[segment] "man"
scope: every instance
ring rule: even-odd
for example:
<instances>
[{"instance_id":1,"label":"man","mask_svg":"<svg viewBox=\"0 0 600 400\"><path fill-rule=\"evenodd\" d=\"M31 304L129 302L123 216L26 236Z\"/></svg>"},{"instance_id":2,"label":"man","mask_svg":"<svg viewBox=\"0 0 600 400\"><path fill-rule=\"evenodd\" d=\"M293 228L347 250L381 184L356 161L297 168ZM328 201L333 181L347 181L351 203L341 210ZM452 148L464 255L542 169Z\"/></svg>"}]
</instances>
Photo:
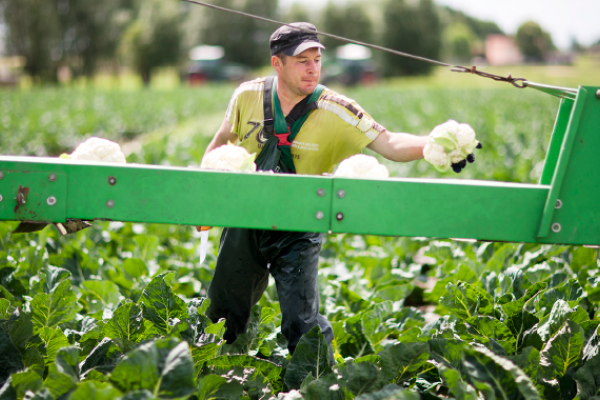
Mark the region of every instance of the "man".
<instances>
[{"instance_id":1,"label":"man","mask_svg":"<svg viewBox=\"0 0 600 400\"><path fill-rule=\"evenodd\" d=\"M393 161L410 161L423 158L423 150L428 138L402 133L391 133L378 124L354 101L319 85L322 45L315 34L282 25L270 37L271 63L277 74L273 86L264 78L244 83L237 88L231 99L222 125L207 148L208 152L231 141L244 147L251 153L260 153L257 159L257 168L317 175L333 172L335 165L344 159L359 153L366 147ZM269 273L275 278L282 314L281 329L288 341L288 349L292 354L302 335L318 324L328 341L333 340L333 331L328 321L318 313L319 306L317 276L322 234L226 228L223 232L214 277L208 292L211 303L206 315L214 321L226 317L225 340L230 344L246 329L252 308L259 300L267 286ZM262 160L276 152L275 164L265 167ZM295 23L296 26L316 32L316 28L310 23ZM289 199L291 209L297 199ZM271 111L275 118L265 118ZM288 120L292 113L296 120ZM288 159L282 156L287 152Z\"/></svg>"}]
</instances>

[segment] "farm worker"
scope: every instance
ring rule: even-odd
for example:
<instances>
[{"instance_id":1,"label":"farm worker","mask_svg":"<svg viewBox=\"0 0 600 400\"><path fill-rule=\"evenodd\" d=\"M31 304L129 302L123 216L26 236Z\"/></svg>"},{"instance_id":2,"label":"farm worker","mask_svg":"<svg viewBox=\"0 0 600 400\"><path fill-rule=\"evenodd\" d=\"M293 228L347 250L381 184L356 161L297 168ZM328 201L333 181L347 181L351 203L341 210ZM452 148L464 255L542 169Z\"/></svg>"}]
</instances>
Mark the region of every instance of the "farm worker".
<instances>
[{"instance_id":1,"label":"farm worker","mask_svg":"<svg viewBox=\"0 0 600 400\"><path fill-rule=\"evenodd\" d=\"M319 84L322 45L315 33L309 33L283 25L270 36L271 64L277 73L276 77L258 79L241 84L233 93L223 123L208 146L206 153L229 142L237 143L252 153L259 153L256 160L257 170L271 170L276 172L318 175L332 172L336 164L367 147L390 160L406 162L423 158L423 150L428 138L404 133L392 133L377 123L355 102ZM222 233L214 277L208 292L211 302L206 315L215 322L221 318L226 318L225 341L231 343L246 330L253 306L258 302L267 286L269 274L274 276L282 315L281 331L288 340L288 348L292 355L301 337L317 324L329 343L333 338L333 331L329 322L319 313L318 282L318 260L323 234L307 232L292 232L230 228L225 228ZM302 22L292 25L316 32L314 25ZM302 200L290 198L288 212L294 214L294 202ZM240 197L240 207L244 207L243 197Z\"/></svg>"}]
</instances>

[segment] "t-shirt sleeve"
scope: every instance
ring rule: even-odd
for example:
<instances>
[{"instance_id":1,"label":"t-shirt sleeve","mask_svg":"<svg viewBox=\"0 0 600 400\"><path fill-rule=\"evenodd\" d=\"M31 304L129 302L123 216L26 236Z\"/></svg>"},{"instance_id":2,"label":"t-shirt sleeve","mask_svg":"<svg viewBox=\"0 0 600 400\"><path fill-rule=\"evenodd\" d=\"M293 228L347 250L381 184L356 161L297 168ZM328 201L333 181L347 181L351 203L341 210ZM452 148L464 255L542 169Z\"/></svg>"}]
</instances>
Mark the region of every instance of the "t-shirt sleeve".
<instances>
[{"instance_id":1,"label":"t-shirt sleeve","mask_svg":"<svg viewBox=\"0 0 600 400\"><path fill-rule=\"evenodd\" d=\"M354 101L339 95L326 95L321 98L319 102L319 109L321 109L329 111L341 120L338 124L334 159L336 163L355 154L359 153L381 133L385 131L385 128L379 124Z\"/></svg>"},{"instance_id":2,"label":"t-shirt sleeve","mask_svg":"<svg viewBox=\"0 0 600 400\"><path fill-rule=\"evenodd\" d=\"M240 106L239 108L241 97L241 91L239 86L234 92L229 102L225 117L228 122L232 125L232 132L239 136L240 128Z\"/></svg>"}]
</instances>

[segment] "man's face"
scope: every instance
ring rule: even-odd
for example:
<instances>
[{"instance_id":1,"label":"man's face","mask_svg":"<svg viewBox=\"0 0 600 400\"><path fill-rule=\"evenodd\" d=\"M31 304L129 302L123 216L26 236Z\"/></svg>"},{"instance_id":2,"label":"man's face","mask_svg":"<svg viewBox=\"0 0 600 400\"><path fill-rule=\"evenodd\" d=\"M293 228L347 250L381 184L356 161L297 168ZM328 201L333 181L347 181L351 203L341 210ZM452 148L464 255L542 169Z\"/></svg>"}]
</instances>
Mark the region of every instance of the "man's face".
<instances>
[{"instance_id":1,"label":"man's face","mask_svg":"<svg viewBox=\"0 0 600 400\"><path fill-rule=\"evenodd\" d=\"M272 57L272 65L277 71L280 84L285 85L288 90L299 96L306 96L312 93L319 82L321 67L321 56L319 48L312 48L306 50L298 55L285 57L285 64L277 57Z\"/></svg>"}]
</instances>

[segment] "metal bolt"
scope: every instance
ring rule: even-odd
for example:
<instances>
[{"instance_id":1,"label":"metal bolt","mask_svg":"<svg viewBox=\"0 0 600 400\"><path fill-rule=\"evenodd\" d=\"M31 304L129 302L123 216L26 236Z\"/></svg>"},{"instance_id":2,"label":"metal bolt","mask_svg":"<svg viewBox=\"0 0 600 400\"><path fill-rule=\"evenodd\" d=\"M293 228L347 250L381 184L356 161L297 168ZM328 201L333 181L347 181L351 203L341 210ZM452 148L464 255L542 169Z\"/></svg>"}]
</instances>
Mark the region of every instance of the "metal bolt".
<instances>
[{"instance_id":1,"label":"metal bolt","mask_svg":"<svg viewBox=\"0 0 600 400\"><path fill-rule=\"evenodd\" d=\"M2 173L0 170L0 180L4 178L5 175L3 171Z\"/></svg>"},{"instance_id":2,"label":"metal bolt","mask_svg":"<svg viewBox=\"0 0 600 400\"><path fill-rule=\"evenodd\" d=\"M108 183L111 185L115 185L116 183L116 178L111 176L111 177L108 178Z\"/></svg>"},{"instance_id":3,"label":"metal bolt","mask_svg":"<svg viewBox=\"0 0 600 400\"><path fill-rule=\"evenodd\" d=\"M551 227L551 230L556 233L560 232L561 230L561 225L558 223L553 223Z\"/></svg>"},{"instance_id":4,"label":"metal bolt","mask_svg":"<svg viewBox=\"0 0 600 400\"><path fill-rule=\"evenodd\" d=\"M339 221L343 220L344 216L343 213L339 212L336 215L336 219Z\"/></svg>"},{"instance_id":5,"label":"metal bolt","mask_svg":"<svg viewBox=\"0 0 600 400\"><path fill-rule=\"evenodd\" d=\"M344 198L346 194L345 190L341 189L339 190L338 190L337 194L338 198L342 199L343 198Z\"/></svg>"},{"instance_id":6,"label":"metal bolt","mask_svg":"<svg viewBox=\"0 0 600 400\"><path fill-rule=\"evenodd\" d=\"M600 90L599 88L596 92L596 96L599 100L600 98Z\"/></svg>"},{"instance_id":7,"label":"metal bolt","mask_svg":"<svg viewBox=\"0 0 600 400\"><path fill-rule=\"evenodd\" d=\"M562 206L563 205L561 200L559 199L556 200L555 209L560 209Z\"/></svg>"},{"instance_id":8,"label":"metal bolt","mask_svg":"<svg viewBox=\"0 0 600 400\"><path fill-rule=\"evenodd\" d=\"M113 208L115 204L114 201L115 200L108 200L106 204L107 207L109 208Z\"/></svg>"},{"instance_id":9,"label":"metal bolt","mask_svg":"<svg viewBox=\"0 0 600 400\"><path fill-rule=\"evenodd\" d=\"M50 206L52 206L56 204L57 203L57 199L53 196L51 196L47 198L47 204Z\"/></svg>"},{"instance_id":10,"label":"metal bolt","mask_svg":"<svg viewBox=\"0 0 600 400\"><path fill-rule=\"evenodd\" d=\"M316 219L320 220L324 218L324 213L322 211L318 211L315 216L316 218Z\"/></svg>"},{"instance_id":11,"label":"metal bolt","mask_svg":"<svg viewBox=\"0 0 600 400\"><path fill-rule=\"evenodd\" d=\"M325 194L325 190L321 188L320 187L317 191L317 195L320 197L323 197Z\"/></svg>"},{"instance_id":12,"label":"metal bolt","mask_svg":"<svg viewBox=\"0 0 600 400\"><path fill-rule=\"evenodd\" d=\"M49 181L52 182L56 181L57 177L56 174L52 173L49 176Z\"/></svg>"},{"instance_id":13,"label":"metal bolt","mask_svg":"<svg viewBox=\"0 0 600 400\"><path fill-rule=\"evenodd\" d=\"M0 197L0 203L3 199L3 197L1 194Z\"/></svg>"}]
</instances>

